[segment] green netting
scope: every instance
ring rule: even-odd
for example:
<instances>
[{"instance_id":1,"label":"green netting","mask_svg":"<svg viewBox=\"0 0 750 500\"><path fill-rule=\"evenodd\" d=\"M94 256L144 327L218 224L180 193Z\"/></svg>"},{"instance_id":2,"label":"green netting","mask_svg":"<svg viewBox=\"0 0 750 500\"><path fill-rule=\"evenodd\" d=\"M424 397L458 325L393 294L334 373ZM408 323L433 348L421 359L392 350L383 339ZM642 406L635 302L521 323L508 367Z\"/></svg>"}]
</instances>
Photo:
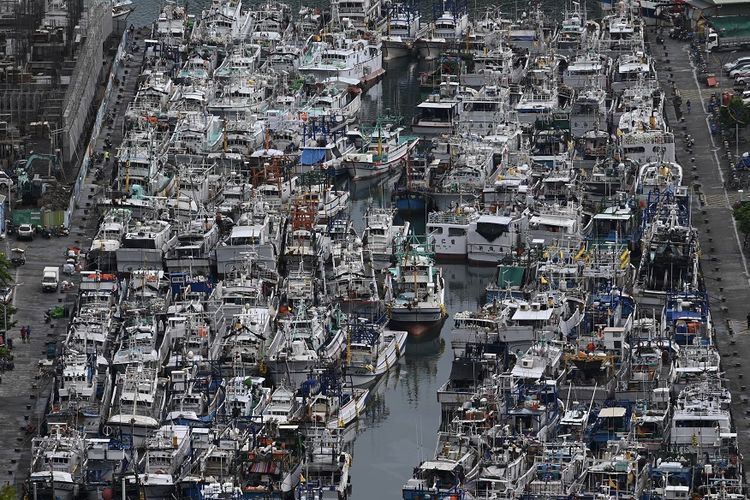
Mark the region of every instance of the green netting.
<instances>
[{"instance_id":1,"label":"green netting","mask_svg":"<svg viewBox=\"0 0 750 500\"><path fill-rule=\"evenodd\" d=\"M708 22L719 34L720 37L750 37L750 16L719 16L709 18Z\"/></svg>"},{"instance_id":2,"label":"green netting","mask_svg":"<svg viewBox=\"0 0 750 500\"><path fill-rule=\"evenodd\" d=\"M502 288L509 287L519 287L523 285L525 268L516 266L500 266L498 270L497 279L497 286Z\"/></svg>"}]
</instances>

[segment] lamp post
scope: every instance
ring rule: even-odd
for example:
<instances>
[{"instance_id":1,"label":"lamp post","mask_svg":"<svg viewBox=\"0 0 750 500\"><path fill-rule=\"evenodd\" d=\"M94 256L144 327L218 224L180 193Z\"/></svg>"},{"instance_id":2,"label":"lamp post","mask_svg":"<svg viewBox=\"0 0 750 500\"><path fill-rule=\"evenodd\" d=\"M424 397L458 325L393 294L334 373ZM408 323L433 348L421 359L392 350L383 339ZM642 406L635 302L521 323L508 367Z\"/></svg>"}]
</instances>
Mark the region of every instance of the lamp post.
<instances>
[{"instance_id":1,"label":"lamp post","mask_svg":"<svg viewBox=\"0 0 750 500\"><path fill-rule=\"evenodd\" d=\"M746 122L740 122L733 113L731 108L728 103L726 108L729 115L735 123L735 160L739 161L739 124L741 123L746 126Z\"/></svg>"}]
</instances>

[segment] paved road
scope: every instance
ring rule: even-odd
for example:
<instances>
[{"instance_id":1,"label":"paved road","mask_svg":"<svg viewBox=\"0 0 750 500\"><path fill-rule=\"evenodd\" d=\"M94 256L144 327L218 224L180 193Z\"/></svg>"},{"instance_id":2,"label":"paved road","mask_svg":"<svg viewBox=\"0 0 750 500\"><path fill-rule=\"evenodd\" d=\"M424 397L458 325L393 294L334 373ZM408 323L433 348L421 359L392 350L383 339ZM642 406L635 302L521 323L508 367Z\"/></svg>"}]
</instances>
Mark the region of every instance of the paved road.
<instances>
[{"instance_id":1,"label":"paved road","mask_svg":"<svg viewBox=\"0 0 750 500\"><path fill-rule=\"evenodd\" d=\"M750 285L747 262L733 221L731 205L742 196L735 191L725 191L723 182L728 169L726 160L722 160L722 150L711 136L707 124L707 104L711 93L731 88L731 82L721 75L720 64L741 54L710 55L709 62L711 69L719 78L719 90L709 89L699 82L692 71L685 71L690 66L687 43L666 39L664 46L657 45L653 31L649 35L652 53L656 58L661 80L673 84L684 100L691 99L692 112L680 120L680 115L670 103L667 115L677 136L678 160L685 170L684 183L698 189L699 196L694 196L693 224L699 229L702 252L702 268L710 297L712 314L727 384L733 396L733 413L746 468L750 465L750 406L746 402L746 385L750 378L750 364L746 361L750 348L750 332L747 328L746 316L750 311ZM695 146L691 152L685 148L684 133L690 133L695 140ZM668 90L668 98L674 95Z\"/></svg>"},{"instance_id":2,"label":"paved road","mask_svg":"<svg viewBox=\"0 0 750 500\"><path fill-rule=\"evenodd\" d=\"M0 435L0 473L3 482L13 483L16 479L23 480L27 475L31 436L23 429L30 424L35 428L45 413L47 400L51 386L51 378L39 378L38 360L46 358L46 342L57 340L66 330L65 320L56 320L51 325L44 322L44 314L46 310L65 301L63 293L42 293L41 288L42 267L53 265L61 265L65 262L64 253L68 246L75 245L73 237L49 239L38 238L31 242L17 242L13 239L4 242L7 250L11 245L26 248L27 264L16 269L16 288L13 305L18 309L15 318L17 326L10 331L9 337L13 339L14 370L3 374L0 386L0 421L5 425ZM19 330L21 325L29 325L31 329L30 343L21 343Z\"/></svg>"}]
</instances>

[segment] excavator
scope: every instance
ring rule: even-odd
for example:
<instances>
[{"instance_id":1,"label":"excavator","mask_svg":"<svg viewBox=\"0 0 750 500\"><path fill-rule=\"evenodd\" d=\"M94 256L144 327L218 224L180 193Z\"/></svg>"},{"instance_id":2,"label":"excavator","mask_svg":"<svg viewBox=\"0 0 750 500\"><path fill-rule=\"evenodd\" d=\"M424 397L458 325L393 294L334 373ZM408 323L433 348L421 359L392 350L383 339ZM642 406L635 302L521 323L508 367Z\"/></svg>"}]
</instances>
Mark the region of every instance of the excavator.
<instances>
[{"instance_id":1,"label":"excavator","mask_svg":"<svg viewBox=\"0 0 750 500\"><path fill-rule=\"evenodd\" d=\"M62 171L62 167L57 155L52 154L32 153L28 158L17 161L15 165L15 175L17 183L17 189L18 197L23 199L24 204L31 204L41 197L44 191L44 184L49 183L53 183L57 181L57 177ZM34 169L35 161L37 164L47 161L47 170L46 175L37 173L43 169L38 167Z\"/></svg>"}]
</instances>

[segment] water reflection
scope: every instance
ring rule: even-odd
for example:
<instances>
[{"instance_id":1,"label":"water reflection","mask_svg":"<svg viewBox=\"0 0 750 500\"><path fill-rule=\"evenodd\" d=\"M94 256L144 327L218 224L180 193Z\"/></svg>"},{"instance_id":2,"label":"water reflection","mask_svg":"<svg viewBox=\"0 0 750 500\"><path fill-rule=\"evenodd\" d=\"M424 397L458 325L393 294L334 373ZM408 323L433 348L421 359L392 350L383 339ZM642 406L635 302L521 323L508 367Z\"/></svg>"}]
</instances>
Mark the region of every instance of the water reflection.
<instances>
[{"instance_id":1,"label":"water reflection","mask_svg":"<svg viewBox=\"0 0 750 500\"><path fill-rule=\"evenodd\" d=\"M446 305L451 315L444 325L441 337L431 342L407 345L407 352L397 368L389 374L373 391L372 400L358 429L354 450L352 499L359 500L400 498L401 488L419 462L432 456L436 442L436 435L440 418L440 409L436 396L437 389L448 379L451 363L450 335L453 323L452 313L475 308L486 286L493 278L494 268L473 268L460 264L442 265L446 282Z\"/></svg>"}]
</instances>

